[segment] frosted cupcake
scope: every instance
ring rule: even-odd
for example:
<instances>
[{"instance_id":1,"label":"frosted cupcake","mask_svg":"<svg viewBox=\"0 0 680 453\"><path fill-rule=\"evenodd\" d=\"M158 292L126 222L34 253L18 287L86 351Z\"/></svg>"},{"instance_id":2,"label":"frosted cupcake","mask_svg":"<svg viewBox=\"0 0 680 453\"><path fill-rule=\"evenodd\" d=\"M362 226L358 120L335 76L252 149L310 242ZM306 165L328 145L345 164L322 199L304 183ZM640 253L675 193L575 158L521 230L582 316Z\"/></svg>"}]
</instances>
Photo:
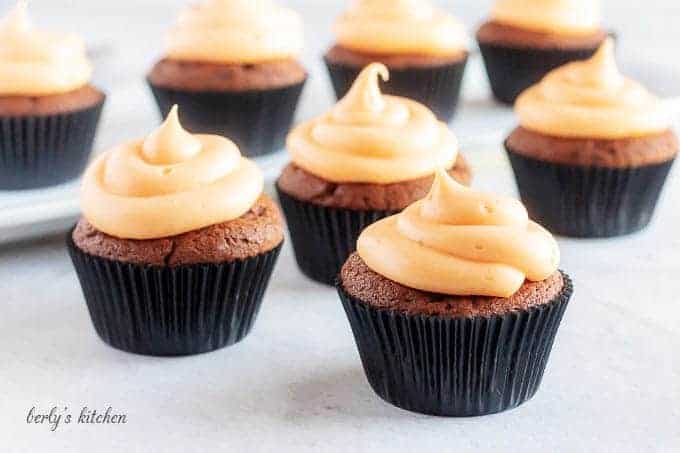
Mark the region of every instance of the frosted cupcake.
<instances>
[{"instance_id":1,"label":"frosted cupcake","mask_svg":"<svg viewBox=\"0 0 680 453\"><path fill-rule=\"evenodd\" d=\"M381 62L390 70L391 76L390 84L382 86L386 93L411 98L427 106L443 121L447 122L451 120L458 104L464 72L468 56L468 37L463 25L452 16L436 8L428 0L352 0L348 9L336 22L334 28L336 43L324 56L337 97L342 98L349 90L355 79L364 67L373 62Z\"/></svg>"},{"instance_id":2,"label":"frosted cupcake","mask_svg":"<svg viewBox=\"0 0 680 453\"><path fill-rule=\"evenodd\" d=\"M381 218L398 212L427 193L436 169L442 167L461 182L469 184L472 172L458 152L458 143L452 131L424 106L410 99L383 95L380 90L379 79L388 80L388 69L383 64L375 63L365 68L356 80L351 90L330 112L296 127L288 138L287 147L292 159L277 182L277 189L288 223L298 264L306 275L322 283L333 284L342 264L355 249L356 239L363 228Z\"/></svg>"},{"instance_id":3,"label":"frosted cupcake","mask_svg":"<svg viewBox=\"0 0 680 453\"><path fill-rule=\"evenodd\" d=\"M516 176L522 198L532 216L556 233L579 237L606 237L627 234L640 230L649 224L666 179L680 147L675 133L671 130L672 116L668 104L655 96L638 83L623 76L617 68L612 41L608 39L593 58L586 61L571 63L552 72L538 84L526 91L518 98L515 108L520 125L507 139L506 145Z\"/></svg>"},{"instance_id":4,"label":"frosted cupcake","mask_svg":"<svg viewBox=\"0 0 680 453\"><path fill-rule=\"evenodd\" d=\"M499 412L516 407L531 398L539 388L560 323L573 291L569 277L558 270L560 255L557 244L549 232L530 220L524 207L516 200L474 191L458 184L443 171L439 171L430 194L398 214L379 221L364 230L358 240L358 249L343 266L337 287L352 328L369 383L382 399L406 410L441 416L476 416Z\"/></svg>"},{"instance_id":5,"label":"frosted cupcake","mask_svg":"<svg viewBox=\"0 0 680 453\"><path fill-rule=\"evenodd\" d=\"M178 104L182 109L185 126L193 132L222 135L233 139L247 156L263 155L283 148L286 135L290 129L307 74L298 60L303 48L303 23L298 14L269 0L207 0L183 11L176 25L168 34L166 54L153 68L148 76L148 81L164 118L174 104Z\"/></svg>"},{"instance_id":6,"label":"frosted cupcake","mask_svg":"<svg viewBox=\"0 0 680 453\"><path fill-rule=\"evenodd\" d=\"M59 184L78 177L86 166L92 147L101 111L105 101L105 95L90 84L93 68L87 57L85 45L80 38L73 34L42 31L34 27L28 16L25 2L21 1L0 23L0 190L31 189Z\"/></svg>"},{"instance_id":7,"label":"frosted cupcake","mask_svg":"<svg viewBox=\"0 0 680 453\"><path fill-rule=\"evenodd\" d=\"M482 25L476 34L486 65L493 93L498 100L511 105L522 91L541 80L549 71L572 61L586 59L593 55L606 38L608 33L601 26L601 0L496 0L492 9L490 20Z\"/></svg>"},{"instance_id":8,"label":"frosted cupcake","mask_svg":"<svg viewBox=\"0 0 680 453\"><path fill-rule=\"evenodd\" d=\"M238 342L248 334L254 322L283 240L283 224L278 208L263 192L263 176L253 162L242 157L236 145L228 139L212 135L192 135L181 128L175 108L161 127L146 138L119 145L99 157L85 173L82 191L82 218L68 239L68 245L96 331L103 340L112 346L130 352L153 355L185 355L210 351Z\"/></svg>"}]
</instances>

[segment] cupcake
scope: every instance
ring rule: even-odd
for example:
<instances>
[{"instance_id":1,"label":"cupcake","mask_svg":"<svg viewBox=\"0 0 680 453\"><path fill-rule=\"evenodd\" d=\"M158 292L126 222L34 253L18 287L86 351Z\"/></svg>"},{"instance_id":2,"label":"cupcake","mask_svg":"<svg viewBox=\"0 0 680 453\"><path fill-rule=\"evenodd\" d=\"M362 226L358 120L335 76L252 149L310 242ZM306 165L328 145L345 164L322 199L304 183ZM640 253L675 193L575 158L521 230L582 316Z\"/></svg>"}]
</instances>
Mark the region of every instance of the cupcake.
<instances>
[{"instance_id":1,"label":"cupcake","mask_svg":"<svg viewBox=\"0 0 680 453\"><path fill-rule=\"evenodd\" d=\"M476 35L486 66L493 94L501 102L512 105L520 93L543 78L549 71L570 62L590 58L607 37L608 33L601 27L601 2L597 0L496 0L492 10L490 20L482 25Z\"/></svg>"},{"instance_id":2,"label":"cupcake","mask_svg":"<svg viewBox=\"0 0 680 453\"><path fill-rule=\"evenodd\" d=\"M573 291L569 277L558 270L560 255L557 244L549 232L530 220L524 207L516 200L473 191L458 184L443 171L439 171L429 195L398 214L375 223L364 230L358 240L358 250L344 265L336 285L353 331L369 383L378 395L391 404L410 411L441 416L476 416L500 412L519 406L532 397L539 388L560 323Z\"/></svg>"},{"instance_id":3,"label":"cupcake","mask_svg":"<svg viewBox=\"0 0 680 453\"><path fill-rule=\"evenodd\" d=\"M623 235L640 230L649 224L666 179L679 149L678 139L671 129L672 115L668 103L657 98L638 83L623 76L616 67L612 40L607 40L596 54L587 61L571 63L552 72L538 84L526 91L518 98L515 109L520 125L509 137L505 144L515 173L521 196L531 215L555 233L568 236L594 238Z\"/></svg>"},{"instance_id":4,"label":"cupcake","mask_svg":"<svg viewBox=\"0 0 680 453\"><path fill-rule=\"evenodd\" d=\"M116 348L135 353L162 356L187 355L211 351L238 342L248 334L254 322L283 241L282 217L275 203L263 193L263 176L254 163L242 157L236 145L228 139L212 135L193 135L185 131L178 121L177 110L173 109L165 123L145 139L122 144L100 156L85 173L82 191L82 218L66 240L96 331L105 342Z\"/></svg>"},{"instance_id":5,"label":"cupcake","mask_svg":"<svg viewBox=\"0 0 680 453\"><path fill-rule=\"evenodd\" d=\"M286 135L290 129L300 96L308 74L298 60L303 48L303 27L301 18L294 11L280 7L270 0L208 0L184 11L168 36L166 56L153 67L147 79L164 118L174 104L178 104L182 108L184 124L190 132L223 135L233 140L246 156L261 156L283 148Z\"/></svg>"},{"instance_id":6,"label":"cupcake","mask_svg":"<svg viewBox=\"0 0 680 453\"><path fill-rule=\"evenodd\" d=\"M93 70L86 54L85 45L79 36L45 31L35 28L29 19L25 2L21 1L0 23L0 190L30 189L56 185L78 177L86 165L91 152L98 122L106 96L90 84Z\"/></svg>"},{"instance_id":7,"label":"cupcake","mask_svg":"<svg viewBox=\"0 0 680 453\"><path fill-rule=\"evenodd\" d=\"M337 20L334 29L336 44L325 54L325 61L338 99L344 97L363 68L373 62L380 62L389 68L391 75L390 84L382 86L386 93L411 98L425 105L433 111L440 120L447 122L451 120L458 104L464 72L468 57L468 37L462 24L452 16L435 8L426 0L353 0L348 11Z\"/></svg>"},{"instance_id":8,"label":"cupcake","mask_svg":"<svg viewBox=\"0 0 680 453\"><path fill-rule=\"evenodd\" d=\"M468 184L472 175L464 160L458 156L458 145L454 134L424 106L409 99L382 95L378 78L388 79L388 69L379 62L365 68L356 80L350 92L329 112L294 129L286 144L293 161L283 171L276 185L283 210L287 220L298 264L305 275L319 282L332 285L343 263L354 250L357 237L363 228L375 221L398 212L427 193L437 168L444 167L461 182Z\"/></svg>"}]
</instances>

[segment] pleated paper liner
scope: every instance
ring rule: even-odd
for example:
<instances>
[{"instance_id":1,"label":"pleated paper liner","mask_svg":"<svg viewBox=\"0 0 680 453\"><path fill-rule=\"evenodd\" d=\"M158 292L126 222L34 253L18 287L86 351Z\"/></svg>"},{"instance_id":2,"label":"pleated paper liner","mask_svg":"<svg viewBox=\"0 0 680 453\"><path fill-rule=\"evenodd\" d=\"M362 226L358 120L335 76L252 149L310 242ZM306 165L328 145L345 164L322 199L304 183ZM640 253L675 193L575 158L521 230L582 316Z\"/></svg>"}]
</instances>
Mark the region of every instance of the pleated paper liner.
<instances>
[{"instance_id":1,"label":"pleated paper liner","mask_svg":"<svg viewBox=\"0 0 680 453\"><path fill-rule=\"evenodd\" d=\"M487 44L480 41L479 45L485 64L491 87L495 98L505 104L512 105L521 92L540 81L549 72L572 61L589 59L596 51L597 47L573 50L558 49L550 50L510 47Z\"/></svg>"},{"instance_id":2,"label":"pleated paper liner","mask_svg":"<svg viewBox=\"0 0 680 453\"><path fill-rule=\"evenodd\" d=\"M93 106L80 110L58 114L33 116L0 116L0 190L18 190L33 189L57 185L76 178L82 173L90 157L99 120L105 100Z\"/></svg>"},{"instance_id":3,"label":"pleated paper liner","mask_svg":"<svg viewBox=\"0 0 680 453\"><path fill-rule=\"evenodd\" d=\"M441 121L448 122L454 117L459 102L463 79L467 60L467 56L459 62L446 65L401 69L390 69L390 78L388 82L381 82L381 87L384 93L413 99L429 107ZM344 97L363 68L334 62L326 58L325 60L336 95L338 99Z\"/></svg>"},{"instance_id":4,"label":"pleated paper liner","mask_svg":"<svg viewBox=\"0 0 680 453\"><path fill-rule=\"evenodd\" d=\"M277 191L281 206L286 218L297 262L300 269L306 276L318 282L328 285L334 285L335 279L345 261L356 249L356 242L361 232L372 223L396 213L395 211L366 211L332 208L322 206L296 199L283 192L277 185Z\"/></svg>"},{"instance_id":5,"label":"pleated paper liner","mask_svg":"<svg viewBox=\"0 0 680 453\"><path fill-rule=\"evenodd\" d=\"M430 415L462 417L487 415L512 409L529 400L539 389L558 329L573 292L573 286L568 276L564 274L565 286L558 297L546 304L502 316L463 318L450 318L435 316L408 315L374 307L350 296L338 281L337 287L352 329L367 378L374 391L386 402L406 410Z\"/></svg>"},{"instance_id":6,"label":"pleated paper liner","mask_svg":"<svg viewBox=\"0 0 680 453\"><path fill-rule=\"evenodd\" d=\"M265 291L282 246L271 251L249 259L218 264L202 264L165 267L125 263L89 255L78 248L68 234L67 246L79 278L95 330L104 342L115 348L134 353L155 356L178 356L204 353L237 343L249 333L257 317Z\"/></svg>"},{"instance_id":7,"label":"pleated paper liner","mask_svg":"<svg viewBox=\"0 0 680 453\"><path fill-rule=\"evenodd\" d=\"M515 174L520 195L532 218L555 234L581 238L605 238L630 234L646 228L653 217L656 207L674 160L659 164L625 168L614 168L557 164L526 157L510 149L505 145Z\"/></svg>"},{"instance_id":8,"label":"pleated paper liner","mask_svg":"<svg viewBox=\"0 0 680 453\"><path fill-rule=\"evenodd\" d=\"M164 118L175 104L179 105L181 119L184 126L193 133L214 134L230 138L239 146L243 154L250 157L262 156L279 150L284 147L286 137L291 127L300 97L306 80L297 84L280 88L239 92L195 92L170 89L153 85L149 80L149 85L159 107L161 114Z\"/></svg>"}]
</instances>

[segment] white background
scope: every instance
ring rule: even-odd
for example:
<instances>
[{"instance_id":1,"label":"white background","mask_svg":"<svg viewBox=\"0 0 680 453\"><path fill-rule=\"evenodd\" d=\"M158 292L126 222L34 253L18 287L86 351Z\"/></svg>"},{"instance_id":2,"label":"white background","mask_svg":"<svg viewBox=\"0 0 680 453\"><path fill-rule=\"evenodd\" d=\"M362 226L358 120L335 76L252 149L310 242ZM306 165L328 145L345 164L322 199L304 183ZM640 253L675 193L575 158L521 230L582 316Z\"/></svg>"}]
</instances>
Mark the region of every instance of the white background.
<instances>
[{"instance_id":1,"label":"white background","mask_svg":"<svg viewBox=\"0 0 680 453\"><path fill-rule=\"evenodd\" d=\"M284 250L254 332L241 345L211 354L181 359L158 359L134 356L110 349L96 339L61 237L0 247L0 452L77 451L178 452L207 451L469 451L578 452L583 451L680 452L680 262L679 214L680 190L676 171L670 181L655 224L646 232L627 238L603 241L560 240L564 267L576 280L576 294L560 332L542 388L534 400L513 412L477 419L441 419L406 413L381 402L367 385L345 317L333 290L306 281L296 269L289 246ZM38 23L78 29L94 49L98 63L97 81L111 94L99 140L99 149L147 132L158 120L141 78L162 49L162 33L175 16L181 1L33 0L32 9ZM607 4L606 23L621 34L620 57L634 70L673 96L680 64L677 50L680 3L669 1L610 0ZM497 108L489 101L479 60L473 60L468 74L465 104L453 126L477 172L475 186L512 194L515 188L498 143L514 122L510 110ZM290 2L304 11L310 48L304 58L313 73L300 117L318 114L331 104L330 88L318 60L330 39L328 28L342 2L313 0ZM52 434L46 426L27 425L24 418L33 405L44 410L56 405L77 413L83 405L98 409L110 406L129 415L126 426L63 426ZM489 1L455 1L450 8L474 28L488 10Z\"/></svg>"}]
</instances>

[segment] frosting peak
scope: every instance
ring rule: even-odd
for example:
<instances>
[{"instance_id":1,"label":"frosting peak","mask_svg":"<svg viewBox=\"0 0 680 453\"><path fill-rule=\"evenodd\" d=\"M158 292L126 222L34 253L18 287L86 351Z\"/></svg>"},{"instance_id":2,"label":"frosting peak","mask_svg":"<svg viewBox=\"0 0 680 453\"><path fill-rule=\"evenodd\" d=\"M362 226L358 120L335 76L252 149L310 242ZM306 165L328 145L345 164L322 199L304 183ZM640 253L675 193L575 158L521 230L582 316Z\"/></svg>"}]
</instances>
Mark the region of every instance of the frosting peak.
<instances>
[{"instance_id":1,"label":"frosting peak","mask_svg":"<svg viewBox=\"0 0 680 453\"><path fill-rule=\"evenodd\" d=\"M560 254L556 241L546 230L529 220L525 207L517 200L474 191L455 182L445 171L440 169L437 174L431 191L427 197L413 204L401 213L375 223L364 230L358 241L358 253L370 269L388 278L411 288L448 295L509 297L517 291L526 280L541 281L553 274L558 269Z\"/></svg>"},{"instance_id":2,"label":"frosting peak","mask_svg":"<svg viewBox=\"0 0 680 453\"><path fill-rule=\"evenodd\" d=\"M202 145L200 140L185 130L180 123L178 113L178 107L175 105L162 125L155 131L150 134L143 142L142 151L146 160L154 164L161 164L165 165L176 164L188 160L201 152Z\"/></svg>"},{"instance_id":3,"label":"frosting peak","mask_svg":"<svg viewBox=\"0 0 680 453\"><path fill-rule=\"evenodd\" d=\"M261 195L263 188L263 176L253 162L242 157L236 145L226 138L212 135L192 135L182 128L175 107L163 125L145 139L118 146L100 156L85 172L82 193L82 211L86 219L99 230L113 236L132 239L153 239L176 235L238 218L249 210Z\"/></svg>"},{"instance_id":4,"label":"frosting peak","mask_svg":"<svg viewBox=\"0 0 680 453\"><path fill-rule=\"evenodd\" d=\"M357 78L351 90L329 113L296 127L288 137L287 146L294 163L309 172L330 181L385 184L409 180L431 175L439 167L451 168L457 158L458 146L455 137L445 124L439 122L431 111L421 104L405 98L382 95L379 84L379 76L386 80L389 76L387 68L380 63L373 63L365 68Z\"/></svg>"},{"instance_id":5,"label":"frosting peak","mask_svg":"<svg viewBox=\"0 0 680 453\"><path fill-rule=\"evenodd\" d=\"M61 34L42 31L35 28L29 19L26 1L19 1L14 9L0 21L0 95L30 95L37 96L63 93L81 88L89 83L92 73L92 68L87 58L85 45L81 39L72 34Z\"/></svg>"},{"instance_id":6,"label":"frosting peak","mask_svg":"<svg viewBox=\"0 0 680 453\"><path fill-rule=\"evenodd\" d=\"M406 53L419 53L438 56L453 55L466 50L467 44L467 35L462 24L452 16L437 9L427 0L353 0L347 12L337 20L334 29L338 43L344 47L369 53L399 54Z\"/></svg>"},{"instance_id":7,"label":"frosting peak","mask_svg":"<svg viewBox=\"0 0 680 453\"><path fill-rule=\"evenodd\" d=\"M591 59L568 64L549 73L541 82L522 93L518 99L515 108L521 124L525 128L549 135L564 137L610 139L633 137L661 133L672 125L672 113L667 103L648 92L643 86L621 74L616 64L614 42L608 38Z\"/></svg>"},{"instance_id":8,"label":"frosting peak","mask_svg":"<svg viewBox=\"0 0 680 453\"><path fill-rule=\"evenodd\" d=\"M600 0L497 0L492 9L491 16L493 21L540 32L579 35L594 33L600 28L602 11Z\"/></svg>"},{"instance_id":9,"label":"frosting peak","mask_svg":"<svg viewBox=\"0 0 680 453\"><path fill-rule=\"evenodd\" d=\"M220 63L255 63L296 57L301 54L304 42L302 18L292 10L278 6L272 0L207 0L183 11L176 25L171 31L167 39L167 53L169 58L180 60L201 61Z\"/></svg>"}]
</instances>

